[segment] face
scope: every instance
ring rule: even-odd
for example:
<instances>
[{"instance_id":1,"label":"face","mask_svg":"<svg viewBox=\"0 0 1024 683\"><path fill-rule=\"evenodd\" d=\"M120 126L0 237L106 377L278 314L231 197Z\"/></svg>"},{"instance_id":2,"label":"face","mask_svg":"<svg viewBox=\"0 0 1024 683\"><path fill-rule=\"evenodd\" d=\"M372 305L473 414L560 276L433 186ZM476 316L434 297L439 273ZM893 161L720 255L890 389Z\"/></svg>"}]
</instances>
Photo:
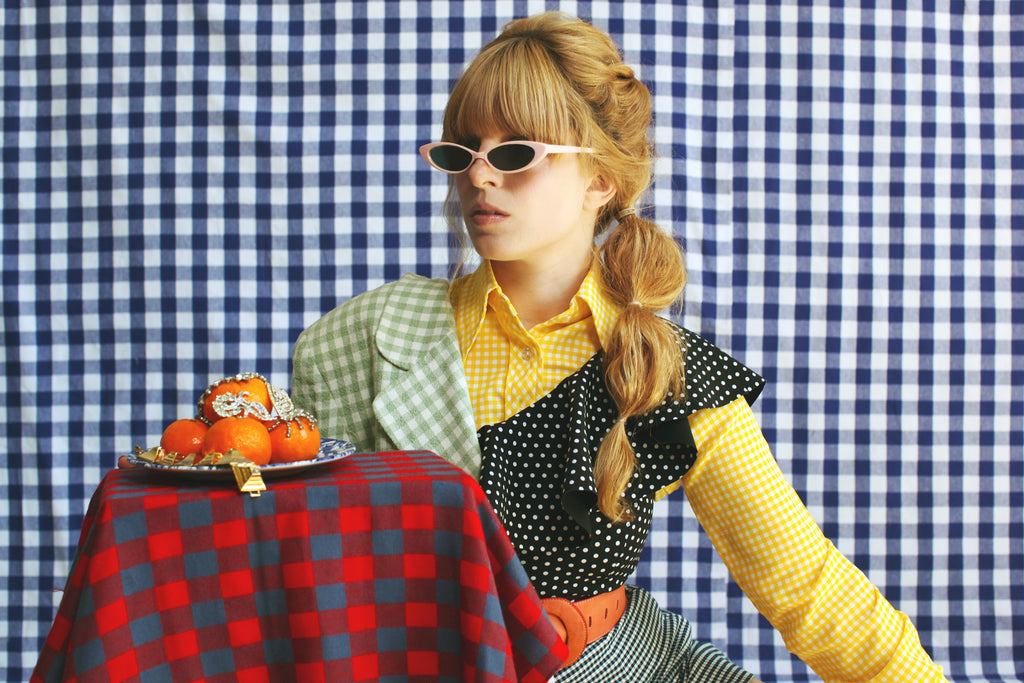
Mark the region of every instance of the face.
<instances>
[{"instance_id":1,"label":"face","mask_svg":"<svg viewBox=\"0 0 1024 683\"><path fill-rule=\"evenodd\" d=\"M536 166L525 171L505 174L492 169L483 159L476 159L468 170L454 176L454 182L460 201L465 225L474 248L481 257L497 264L517 262L536 268L574 267L590 259L597 210L614 194L600 178L583 174L577 153L547 156ZM495 145L515 138L489 134L478 141L471 140L461 144L485 152Z\"/></svg>"}]
</instances>

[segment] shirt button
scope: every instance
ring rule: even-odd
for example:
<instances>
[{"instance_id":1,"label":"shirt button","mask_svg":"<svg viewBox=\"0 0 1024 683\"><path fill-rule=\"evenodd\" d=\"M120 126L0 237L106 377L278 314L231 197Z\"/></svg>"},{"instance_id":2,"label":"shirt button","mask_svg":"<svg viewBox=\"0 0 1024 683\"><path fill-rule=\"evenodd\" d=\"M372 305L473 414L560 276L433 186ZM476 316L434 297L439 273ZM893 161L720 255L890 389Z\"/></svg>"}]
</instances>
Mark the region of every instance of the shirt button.
<instances>
[{"instance_id":1,"label":"shirt button","mask_svg":"<svg viewBox=\"0 0 1024 683\"><path fill-rule=\"evenodd\" d=\"M534 351L530 348L523 348L520 353L522 359L527 362L532 361L534 355Z\"/></svg>"}]
</instances>

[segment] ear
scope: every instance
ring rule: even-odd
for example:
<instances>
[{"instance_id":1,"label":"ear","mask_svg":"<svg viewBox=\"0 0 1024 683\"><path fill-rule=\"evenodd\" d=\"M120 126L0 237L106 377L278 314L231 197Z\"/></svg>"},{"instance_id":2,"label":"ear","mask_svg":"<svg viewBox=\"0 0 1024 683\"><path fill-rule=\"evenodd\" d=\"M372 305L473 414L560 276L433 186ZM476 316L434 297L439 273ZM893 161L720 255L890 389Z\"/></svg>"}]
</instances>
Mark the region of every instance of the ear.
<instances>
[{"instance_id":1,"label":"ear","mask_svg":"<svg viewBox=\"0 0 1024 683\"><path fill-rule=\"evenodd\" d=\"M598 175L593 177L590 184L587 189L584 200L584 209L597 211L611 200L614 196L616 192L615 186L603 175Z\"/></svg>"}]
</instances>

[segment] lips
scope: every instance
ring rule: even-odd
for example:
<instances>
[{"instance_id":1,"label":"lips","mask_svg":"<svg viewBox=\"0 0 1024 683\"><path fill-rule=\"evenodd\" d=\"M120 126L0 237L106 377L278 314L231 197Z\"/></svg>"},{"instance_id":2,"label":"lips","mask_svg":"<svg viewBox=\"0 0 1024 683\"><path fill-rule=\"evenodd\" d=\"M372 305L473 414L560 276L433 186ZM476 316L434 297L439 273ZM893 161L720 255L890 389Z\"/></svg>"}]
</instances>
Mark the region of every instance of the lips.
<instances>
[{"instance_id":1,"label":"lips","mask_svg":"<svg viewBox=\"0 0 1024 683\"><path fill-rule=\"evenodd\" d=\"M485 203L478 203L471 208L470 215L474 217L495 216L504 217L509 215L496 207Z\"/></svg>"},{"instance_id":2,"label":"lips","mask_svg":"<svg viewBox=\"0 0 1024 683\"><path fill-rule=\"evenodd\" d=\"M504 222L510 215L495 206L482 202L473 205L468 215L468 221L480 228L488 226L495 226Z\"/></svg>"}]
</instances>

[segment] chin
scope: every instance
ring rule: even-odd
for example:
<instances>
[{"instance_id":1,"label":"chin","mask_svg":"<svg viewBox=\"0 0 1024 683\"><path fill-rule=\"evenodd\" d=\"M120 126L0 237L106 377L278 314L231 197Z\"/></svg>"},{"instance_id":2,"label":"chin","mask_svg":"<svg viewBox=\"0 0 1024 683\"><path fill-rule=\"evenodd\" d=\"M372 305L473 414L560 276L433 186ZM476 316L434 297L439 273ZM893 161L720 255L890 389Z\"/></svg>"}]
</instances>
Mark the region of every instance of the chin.
<instances>
[{"instance_id":1,"label":"chin","mask_svg":"<svg viewBox=\"0 0 1024 683\"><path fill-rule=\"evenodd\" d=\"M470 240L474 250L482 259L494 261L504 261L515 260L517 256L517 252L509 249L507 247L497 243L499 240L493 237L482 237L478 236Z\"/></svg>"}]
</instances>

